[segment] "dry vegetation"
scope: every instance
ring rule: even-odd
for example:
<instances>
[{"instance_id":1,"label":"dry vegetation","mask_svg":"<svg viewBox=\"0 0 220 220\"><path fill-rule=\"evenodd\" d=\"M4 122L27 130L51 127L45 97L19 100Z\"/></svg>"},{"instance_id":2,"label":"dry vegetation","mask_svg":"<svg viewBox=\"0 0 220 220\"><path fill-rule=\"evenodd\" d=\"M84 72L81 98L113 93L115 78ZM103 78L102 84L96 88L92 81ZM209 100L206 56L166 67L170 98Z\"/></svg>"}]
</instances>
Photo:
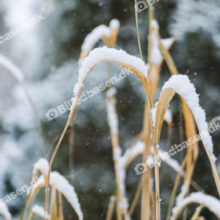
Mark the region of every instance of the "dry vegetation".
<instances>
[{"instance_id":1,"label":"dry vegetation","mask_svg":"<svg viewBox=\"0 0 220 220\"><path fill-rule=\"evenodd\" d=\"M195 168L196 162L199 156L199 147L197 142L194 143L183 152L185 152L184 159L179 163L179 167L170 197L166 199L169 201L169 207L166 218L165 213L161 213L160 194L160 169L158 165L161 151L159 147L161 131L165 115L168 110L168 106L176 93L180 96L185 125L185 133L187 139L194 138L197 134L197 126L200 133L207 129L205 122L205 118L202 117L203 111L196 105L196 111L191 97L198 97L187 78L182 75L172 77L165 85L159 96L159 100L156 100L156 94L158 89L162 65L165 62L169 69L171 75L178 75L179 72L169 51L175 40L176 36L166 39L162 39L159 32L159 27L154 17L154 13L153 9L149 9L148 60L147 66L143 60L138 24L138 13L135 9L138 41L141 59L127 54L120 50L115 49L116 42L119 31L119 24L117 20L112 20L109 27L104 25L97 27L86 40L80 55L79 66L79 80L74 88L74 94L75 96L68 120L50 158L49 164L45 159L39 160L35 165L33 173L33 179L38 176L39 170L41 175L33 186L29 193L23 213L20 219L34 219L35 215L38 215L45 219L64 220L63 207L63 196L69 202L75 211L79 220L83 219L83 215L81 209L78 199L73 187L59 173L52 171L52 165L68 129L70 129L70 169L72 166L72 161L74 126L77 108L77 101L80 97L84 83L88 75L96 65L102 62L107 62L116 64L134 73L140 80L143 86L146 98L142 132L138 136L136 140L126 152L122 154L120 146L115 94L116 90L113 86L107 91L106 100L109 126L112 144L112 153L114 164L116 193L110 199L108 210L106 212L106 220L116 219L119 220L127 220L131 219L138 202L141 201L140 215L142 220L157 219L178 219L181 213L182 219L201 219L200 214L203 208L206 207L217 216L220 218L219 209L213 206L220 203L216 198L202 193L191 192L203 190L192 179ZM140 175L140 182L137 186L136 194L129 204L126 194L126 171L134 159L141 154L143 163L144 163L150 158L154 161L154 166L148 168L144 173ZM212 175L216 185L216 190L220 196L220 183L210 142L209 137L202 138L203 144L210 162L212 170ZM37 192L43 188L45 192L45 207L43 208L36 205L35 202ZM199 204L192 217L187 214L188 207L192 203ZM93 49L98 40L102 40L107 47L104 48ZM6 219L10 219L10 215L2 203L2 213ZM178 91L172 85L172 81L183 86ZM167 120L168 128L172 129L172 121ZM177 190L181 187L181 192L177 196ZM181 177L184 183L180 187ZM170 143L170 132L167 139ZM185 80L186 84L182 81Z\"/></svg>"}]
</instances>

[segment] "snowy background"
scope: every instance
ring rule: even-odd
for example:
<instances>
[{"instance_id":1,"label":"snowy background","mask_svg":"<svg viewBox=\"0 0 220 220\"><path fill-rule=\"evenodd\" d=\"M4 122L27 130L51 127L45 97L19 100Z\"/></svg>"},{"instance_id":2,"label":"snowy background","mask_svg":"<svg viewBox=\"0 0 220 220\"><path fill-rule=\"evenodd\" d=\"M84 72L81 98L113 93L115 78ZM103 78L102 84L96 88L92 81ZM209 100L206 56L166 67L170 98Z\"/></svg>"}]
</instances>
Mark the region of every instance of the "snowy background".
<instances>
[{"instance_id":1,"label":"snowy background","mask_svg":"<svg viewBox=\"0 0 220 220\"><path fill-rule=\"evenodd\" d=\"M135 29L135 21L132 1L120 0L68 0L62 1L54 0L44 20L10 40L0 45L0 53L15 63L24 73L25 84L29 91L39 113L43 126L45 143L43 146L36 118L21 87L12 76L0 67L0 196L3 197L21 187L30 183L33 165L40 157L45 157L52 142L61 133L68 116L68 112L52 121L48 121L45 115L47 111L69 100L72 96L72 90L77 78L77 62L84 37L96 26L100 24L108 24L112 18L120 19L122 28L116 48L122 48L129 53L138 56L138 48ZM201 106L206 110L208 121L219 115L220 103L219 97L220 71L220 0L169 0L160 2L155 5L155 14L160 26L160 33L162 37L168 37L180 29L177 41L171 51L180 73L188 75L195 85L200 97ZM74 163L73 175L70 177L68 147L68 134L64 141L54 164L54 168L61 172L75 186L86 219L96 220L105 218L109 197L114 193L114 177L112 163L111 144L106 120L105 97L105 91L81 104L77 116L75 140ZM129 146L141 130L144 104L144 94L139 82L136 77L130 76L115 85L119 90L117 94L121 144L124 150ZM33 18L42 11L45 1L25 0L9 0L0 2L0 37ZM209 193L216 195L213 178L210 180L210 167L201 144L201 152L193 178ZM162 201L162 211L166 211L175 172L165 166L161 171ZM107 80L108 64L103 64L96 67L85 86L88 90ZM144 54L147 54L147 10L139 13L141 36ZM127 189L131 199L139 179L134 172L136 160L129 170L127 181ZM24 205L25 195L12 200L8 205L16 220ZM176 99L172 108L175 121L173 143L179 143L178 133L180 124L178 104ZM213 135L215 154L219 155L220 132L216 131ZM164 64L161 76L161 85L170 77L167 68ZM70 207L66 206L66 219L73 219ZM205 208L202 214L209 219L215 219ZM114 75L122 70L114 66ZM220 173L220 156L217 161ZM180 153L176 158L180 159L184 156ZM162 140L161 145L166 147L166 142ZM166 130L162 137L166 139ZM135 219L139 219L138 212Z\"/></svg>"}]
</instances>

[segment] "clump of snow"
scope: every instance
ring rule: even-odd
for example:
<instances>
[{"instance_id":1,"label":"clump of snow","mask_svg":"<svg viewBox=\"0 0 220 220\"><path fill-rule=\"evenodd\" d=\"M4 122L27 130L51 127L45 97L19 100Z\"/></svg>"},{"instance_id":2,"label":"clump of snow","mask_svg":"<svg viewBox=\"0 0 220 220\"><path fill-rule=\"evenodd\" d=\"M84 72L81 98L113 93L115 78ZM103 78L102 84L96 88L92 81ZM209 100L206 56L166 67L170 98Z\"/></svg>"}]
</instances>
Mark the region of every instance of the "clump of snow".
<instances>
[{"instance_id":1,"label":"clump of snow","mask_svg":"<svg viewBox=\"0 0 220 220\"><path fill-rule=\"evenodd\" d=\"M91 31L93 32L91 32L86 36L82 45L81 50L83 52L88 52L93 49L93 48L98 41L104 36L110 37L110 32L111 34L109 27L108 27L105 25L100 25L98 26Z\"/></svg>"},{"instance_id":2,"label":"clump of snow","mask_svg":"<svg viewBox=\"0 0 220 220\"><path fill-rule=\"evenodd\" d=\"M151 63L156 64L154 65L159 65L161 63L162 59L162 55L159 47L158 32L159 26L156 20L152 20L151 23L151 27L153 27L152 34L151 33L152 43L152 49L150 59Z\"/></svg>"},{"instance_id":3,"label":"clump of snow","mask_svg":"<svg viewBox=\"0 0 220 220\"><path fill-rule=\"evenodd\" d=\"M3 201L0 201L0 214L2 214L6 219L7 220L11 220L11 214L10 214L6 205Z\"/></svg>"},{"instance_id":4,"label":"clump of snow","mask_svg":"<svg viewBox=\"0 0 220 220\"><path fill-rule=\"evenodd\" d=\"M58 191L62 193L74 209L76 212L80 220L84 219L83 218L83 214L81 210L80 204L76 193L73 187L62 175L57 172L52 172L50 176L50 185L54 186Z\"/></svg>"},{"instance_id":5,"label":"clump of snow","mask_svg":"<svg viewBox=\"0 0 220 220\"><path fill-rule=\"evenodd\" d=\"M123 162L126 166L126 164L131 158L135 158L138 155L144 152L145 147L144 142L140 141L138 141L133 147L126 150L124 154L122 160L123 158Z\"/></svg>"},{"instance_id":6,"label":"clump of snow","mask_svg":"<svg viewBox=\"0 0 220 220\"><path fill-rule=\"evenodd\" d=\"M109 24L109 26L110 28L115 30L119 30L120 26L120 23L118 19L112 19Z\"/></svg>"},{"instance_id":7,"label":"clump of snow","mask_svg":"<svg viewBox=\"0 0 220 220\"><path fill-rule=\"evenodd\" d=\"M50 174L50 176L49 185L54 186L59 192L63 194L63 195L68 201L74 209L76 212L80 220L84 219L83 218L83 214L81 210L80 204L76 193L73 187L62 175L55 171ZM35 184L34 184L32 193L33 192L41 186L45 185L45 181L43 177L44 176L40 176L37 181Z\"/></svg>"},{"instance_id":8,"label":"clump of snow","mask_svg":"<svg viewBox=\"0 0 220 220\"><path fill-rule=\"evenodd\" d=\"M2 55L0 55L0 66L1 66L11 73L16 79L17 81L22 82L23 80L23 74L21 70L16 66L7 58Z\"/></svg>"},{"instance_id":9,"label":"clump of snow","mask_svg":"<svg viewBox=\"0 0 220 220\"><path fill-rule=\"evenodd\" d=\"M115 87L112 87L108 89L107 92L107 98L112 98L116 95L117 91Z\"/></svg>"},{"instance_id":10,"label":"clump of snow","mask_svg":"<svg viewBox=\"0 0 220 220\"><path fill-rule=\"evenodd\" d=\"M84 59L82 61L80 67L79 74L79 78L74 88L74 95L77 96L81 87L82 87L89 71L98 63L103 62L101 61L119 63L132 67L138 70L143 76L147 78L148 74L148 67L140 58L130 55L124 51L122 50L118 50L113 48L101 47L102 48L97 48L91 51L89 55Z\"/></svg>"},{"instance_id":11,"label":"clump of snow","mask_svg":"<svg viewBox=\"0 0 220 220\"><path fill-rule=\"evenodd\" d=\"M170 78L164 85L162 89L163 90L171 88L172 89L181 96L182 96L191 110L193 114L200 133L200 135L204 145L207 149L211 155L212 160L215 161L216 159L215 155L213 153L213 146L212 139L209 133L208 129L208 125L206 121L206 118L205 111L200 107L199 102L198 94L197 94L194 86L190 81L187 75L175 75Z\"/></svg>"},{"instance_id":12,"label":"clump of snow","mask_svg":"<svg viewBox=\"0 0 220 220\"><path fill-rule=\"evenodd\" d=\"M112 133L114 134L118 134L118 120L117 115L115 109L116 99L115 101L114 94L116 94L116 89L113 87L111 88L107 91L107 99L106 101L107 109L108 123Z\"/></svg>"},{"instance_id":13,"label":"clump of snow","mask_svg":"<svg viewBox=\"0 0 220 220\"><path fill-rule=\"evenodd\" d=\"M168 124L172 123L172 111L168 109L165 114L164 119Z\"/></svg>"},{"instance_id":14,"label":"clump of snow","mask_svg":"<svg viewBox=\"0 0 220 220\"><path fill-rule=\"evenodd\" d=\"M152 19L151 24L150 23L151 27L152 27L158 30L159 28L158 22L154 19Z\"/></svg>"},{"instance_id":15,"label":"clump of snow","mask_svg":"<svg viewBox=\"0 0 220 220\"><path fill-rule=\"evenodd\" d=\"M175 208L173 208L172 213L172 215L171 220L172 220L176 219L174 218L178 211L179 210L180 210L186 205L191 203L195 203L202 204L202 205L207 207L211 211L220 218L220 201L214 197L205 194L201 192L195 192L197 193L192 193L187 197L180 201L179 202Z\"/></svg>"},{"instance_id":16,"label":"clump of snow","mask_svg":"<svg viewBox=\"0 0 220 220\"><path fill-rule=\"evenodd\" d=\"M185 181L181 188L181 190L179 194L176 198L176 205L178 205L184 198L186 196L189 184L187 181Z\"/></svg>"},{"instance_id":17,"label":"clump of snow","mask_svg":"<svg viewBox=\"0 0 220 220\"><path fill-rule=\"evenodd\" d=\"M40 158L34 165L33 174L34 174L39 170L45 175L47 176L48 174L49 168L49 164L47 160L43 158Z\"/></svg>"},{"instance_id":18,"label":"clump of snow","mask_svg":"<svg viewBox=\"0 0 220 220\"><path fill-rule=\"evenodd\" d=\"M38 205L34 205L32 208L32 212L36 214L42 218L45 218L49 220L50 218L50 216L42 207Z\"/></svg>"},{"instance_id":19,"label":"clump of snow","mask_svg":"<svg viewBox=\"0 0 220 220\"><path fill-rule=\"evenodd\" d=\"M120 206L123 210L125 215L125 219L128 220L129 220L129 218L127 214L128 204L127 198L126 197L125 180L126 177L125 168L124 160L122 158L122 153L120 148L119 146L114 149L113 150L113 157L115 162L116 170L116 181L118 182L118 186L121 194L122 196L122 201L120 201Z\"/></svg>"},{"instance_id":20,"label":"clump of snow","mask_svg":"<svg viewBox=\"0 0 220 220\"><path fill-rule=\"evenodd\" d=\"M83 52L88 52L93 49L96 44L100 40L105 36L108 37L110 37L111 33L111 30L119 30L120 26L120 24L119 20L115 19L112 19L109 24L109 27L103 24L96 27L86 36L82 45L81 50Z\"/></svg>"},{"instance_id":21,"label":"clump of snow","mask_svg":"<svg viewBox=\"0 0 220 220\"><path fill-rule=\"evenodd\" d=\"M172 37L170 38L161 39L161 41L163 45L166 49L169 49L172 45L174 42L174 38Z\"/></svg>"}]
</instances>

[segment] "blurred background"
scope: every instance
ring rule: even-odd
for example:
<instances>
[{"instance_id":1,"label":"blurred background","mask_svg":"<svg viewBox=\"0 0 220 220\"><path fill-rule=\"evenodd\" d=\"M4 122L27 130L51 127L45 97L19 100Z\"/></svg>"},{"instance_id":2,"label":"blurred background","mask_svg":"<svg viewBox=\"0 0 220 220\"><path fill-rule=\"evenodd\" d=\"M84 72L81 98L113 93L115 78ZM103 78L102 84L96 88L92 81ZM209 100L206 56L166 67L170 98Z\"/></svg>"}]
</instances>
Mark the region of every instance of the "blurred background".
<instances>
[{"instance_id":1,"label":"blurred background","mask_svg":"<svg viewBox=\"0 0 220 220\"><path fill-rule=\"evenodd\" d=\"M117 18L122 23L116 48L123 48L126 52L139 57L134 12L134 2L125 0L68 0L62 1L54 0L49 8L44 20L38 22L9 40L0 44L0 54L6 56L23 71L25 84L31 96L41 120L44 139L43 143L38 127L38 122L22 88L9 73L0 67L0 194L2 198L18 189L24 185L29 185L31 180L33 164L41 157L46 157L50 146L60 134L68 117L69 110L52 121L48 121L45 113L68 101L73 96L72 89L77 79L78 61L81 45L86 35L95 27L100 24L108 25L111 18ZM160 35L164 38L172 36L176 31L180 30L177 40L171 51L180 73L187 74L196 87L197 91L200 95L200 104L206 111L208 121L219 115L220 103L219 97L220 71L220 0L162 0L155 4L155 15L160 26ZM73 169L69 168L69 131L55 160L53 167L67 177L78 193L82 209L86 219L95 220L105 218L110 196L114 193L115 188L110 136L106 118L105 91L80 104L77 116L75 131L75 144L73 158ZM118 90L117 95L117 107L120 124L120 141L123 151L132 144L141 130L142 126L144 103L144 92L137 77L130 75L115 85ZM0 37L32 19L40 14L46 2L42 0L9 0L0 2ZM213 178L210 175L210 165L200 142L200 155L193 178L207 193L217 196ZM161 168L161 199L162 211L165 218L171 191L176 173L164 164ZM84 89L89 90L108 79L108 64L100 64L93 71L86 83ZM179 101L176 97L171 106L174 118L173 136L172 143L180 143L180 132L183 125L181 121L182 116L179 106ZM147 63L147 54L148 14L146 9L139 13L139 20L144 59ZM133 198L139 179L134 170L135 165L142 159L138 157L129 169L126 183L129 201ZM7 204L14 218L18 219L25 202L26 194L14 199ZM218 158L217 163L220 173L220 131L212 133L214 144L214 152ZM170 75L167 66L163 65L161 75L160 88ZM161 142L161 147L167 150L167 128L164 124ZM65 210L66 219L75 219L74 213L66 203ZM211 213L204 209L201 214L208 219L216 219ZM113 76L121 72L120 68L113 66ZM183 157L184 151L174 157L180 161ZM139 208L137 208L134 219L139 219Z\"/></svg>"}]
</instances>

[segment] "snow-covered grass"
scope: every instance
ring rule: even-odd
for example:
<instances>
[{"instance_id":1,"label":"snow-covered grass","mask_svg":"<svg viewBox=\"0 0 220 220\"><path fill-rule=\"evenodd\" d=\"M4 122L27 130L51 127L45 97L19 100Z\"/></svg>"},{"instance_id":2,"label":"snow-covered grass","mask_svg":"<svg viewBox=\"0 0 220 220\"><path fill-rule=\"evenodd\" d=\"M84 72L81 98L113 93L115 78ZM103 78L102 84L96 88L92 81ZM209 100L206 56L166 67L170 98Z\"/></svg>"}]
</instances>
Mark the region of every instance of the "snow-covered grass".
<instances>
[{"instance_id":1,"label":"snow-covered grass","mask_svg":"<svg viewBox=\"0 0 220 220\"><path fill-rule=\"evenodd\" d=\"M200 204L206 207L212 212L219 218L220 218L220 208L219 210L220 205L220 201L214 197L205 194L201 192L195 192L197 193L192 193L187 197L178 201L177 206L174 208L173 209L171 220L175 220L180 213L183 208L188 205L192 203Z\"/></svg>"},{"instance_id":2,"label":"snow-covered grass","mask_svg":"<svg viewBox=\"0 0 220 220\"><path fill-rule=\"evenodd\" d=\"M42 218L46 217L44 218L48 220L50 219L50 218L49 214L44 210L44 208L38 205L34 205L32 208L32 213L33 213L41 217Z\"/></svg>"},{"instance_id":3,"label":"snow-covered grass","mask_svg":"<svg viewBox=\"0 0 220 220\"><path fill-rule=\"evenodd\" d=\"M66 180L64 176L63 176L59 173L55 171L53 172L51 172L50 175L49 184L51 188L53 187L61 194L65 197L77 214L79 219L80 220L84 219L83 218L83 215L79 201L78 197L72 185ZM47 186L45 180L46 179L42 176L41 175L33 186L32 190L30 193L30 200L28 201L31 201L39 190L39 189L48 187ZM43 160L39 161L42 162L42 161L45 162ZM43 169L45 172L45 167ZM39 163L39 162L37 163L38 165ZM36 163L35 165L36 168Z\"/></svg>"},{"instance_id":4,"label":"snow-covered grass","mask_svg":"<svg viewBox=\"0 0 220 220\"><path fill-rule=\"evenodd\" d=\"M176 205L173 209L172 217L170 217L168 209L168 220L177 218L181 211L187 207L193 202L206 207L220 218L220 213L218 208L220 205L220 201L213 197L200 192L190 193L193 183L197 191L201 191L192 179L196 161L199 155L199 148L195 143L191 149L187 149L184 159L181 161L171 158L169 154L159 148L160 142L160 138L163 122L166 121L170 130L173 122L172 112L168 107L175 93L182 97L182 107L184 115L185 125L185 131L187 138L191 137L196 135L196 125L197 125L202 141L211 164L212 174L216 183L217 189L220 195L220 185L219 176L215 164L216 158L214 154L212 139L209 133L205 112L201 107L199 103L199 97L194 86L186 75L174 75L164 84L158 101L156 94L159 88L160 73L163 61L165 60L171 73L175 74L170 67L169 62L175 67L175 63L168 51L174 42L175 37L163 39L160 36L158 23L154 18L152 9L150 9L149 24L149 28L148 63L136 56L127 53L121 49L115 49L116 41L120 25L119 21L115 19L111 20L108 26L103 24L98 26L87 35L81 48L81 52L78 71L78 80L73 89L73 102L68 119L48 163L47 159L41 158L34 164L33 173L34 177L38 176L39 171L41 175L33 186L29 193L21 220L24 216L32 219L35 214L45 219L57 219L64 220L63 204L62 200L64 196L74 210L77 215L79 220L83 220L83 214L77 193L74 188L64 176L52 169L53 163L69 127L73 130L77 108L77 100L80 96L85 82L89 74L95 66L102 62L112 63L120 66L136 74L141 81L146 96L143 123L140 133L133 144L123 152L123 143L120 142L120 133L117 110L116 89L111 86L106 93L107 120L109 127L112 146L112 158L115 175L115 190L111 199L107 216L107 220L111 220L114 213L116 214L118 220L130 220L139 201L140 201L140 212L141 220L152 219L160 220L164 218L165 214L161 212L160 191L163 186L160 182L160 171L159 161L161 160L165 162L176 171L177 175L171 197L171 209L173 206L173 201L176 201ZM127 170L138 156L142 156L142 161L153 165L148 167L141 177L134 198L128 198L126 183ZM0 55L0 65L10 72L16 78L19 83L23 84L23 75L20 70L4 57ZM41 188L45 189L45 208L36 205L32 206L32 216L27 209L34 204L37 193ZM11 218L6 206L4 203L0 203L0 211L8 220ZM172 199L172 195L175 195L180 181L180 177L184 179L179 195ZM106 46L94 49L95 46L101 39ZM165 53L170 59L165 58ZM168 139L168 148L170 143ZM139 111L138 105L136 110ZM176 72L178 68L174 68Z\"/></svg>"},{"instance_id":5,"label":"snow-covered grass","mask_svg":"<svg viewBox=\"0 0 220 220\"><path fill-rule=\"evenodd\" d=\"M198 95L195 90L195 88L186 75L173 75L164 85L157 105L156 103L156 92L158 89L162 62L165 60L168 65L171 74L177 74L177 69L171 55L168 52L174 41L175 37L160 40L159 30L159 26L156 20L152 19L150 29L149 63L145 64L143 60L128 54L124 51L111 48L106 40L102 40L106 43L107 47L93 49L85 58L80 61L79 69L78 80L74 87L74 96L73 103L69 117L51 158L50 166L50 170L56 155L69 126L74 121L77 108L77 98L79 98L88 75L96 65L102 62L107 62L119 65L129 70L137 75L142 82L146 97L146 101L145 112L143 122L143 128L134 145L127 149L123 155L119 136L120 132L118 124L118 117L116 107L116 88L110 88L107 92L107 120L109 125L112 144L112 155L114 164L116 188L116 211L118 219L130 219L138 200L142 188L141 213L141 219L146 219L153 214L149 210L153 210L157 220L164 219L160 209L160 175L158 163L160 158L163 160L177 172L177 178L175 182L174 193L178 186L179 180L183 176L184 182L181 192L177 198L177 205L180 204L191 190L192 176L199 150L195 143L192 150L188 150L184 160L180 163L172 158L165 152L159 148L160 135L164 119L170 128L172 125L172 112L167 109L175 93L179 94L185 102L185 107L183 107L186 123L186 133L188 138L196 135L195 125L197 125L204 145L211 163L213 175L215 180L218 192L220 192L220 185L219 178L215 164L215 157L213 151L213 146L211 137L209 134L204 110L200 107ZM141 154L144 160L148 160L155 164L144 173L142 178L145 178L145 182L139 186L134 199L131 205L131 210L129 210L129 204L126 195L126 170L134 159ZM154 178L155 189L154 191L149 181L153 178L152 172L154 166ZM89 40L91 45L87 44L89 50L94 46L93 42L98 40ZM105 25L97 28L102 36ZM154 194L154 205L150 202ZM98 39L97 34L94 34L94 39ZM117 22L111 26L118 27ZM194 161L190 160L189 157L194 157ZM161 42L163 47L161 49Z\"/></svg>"}]
</instances>

